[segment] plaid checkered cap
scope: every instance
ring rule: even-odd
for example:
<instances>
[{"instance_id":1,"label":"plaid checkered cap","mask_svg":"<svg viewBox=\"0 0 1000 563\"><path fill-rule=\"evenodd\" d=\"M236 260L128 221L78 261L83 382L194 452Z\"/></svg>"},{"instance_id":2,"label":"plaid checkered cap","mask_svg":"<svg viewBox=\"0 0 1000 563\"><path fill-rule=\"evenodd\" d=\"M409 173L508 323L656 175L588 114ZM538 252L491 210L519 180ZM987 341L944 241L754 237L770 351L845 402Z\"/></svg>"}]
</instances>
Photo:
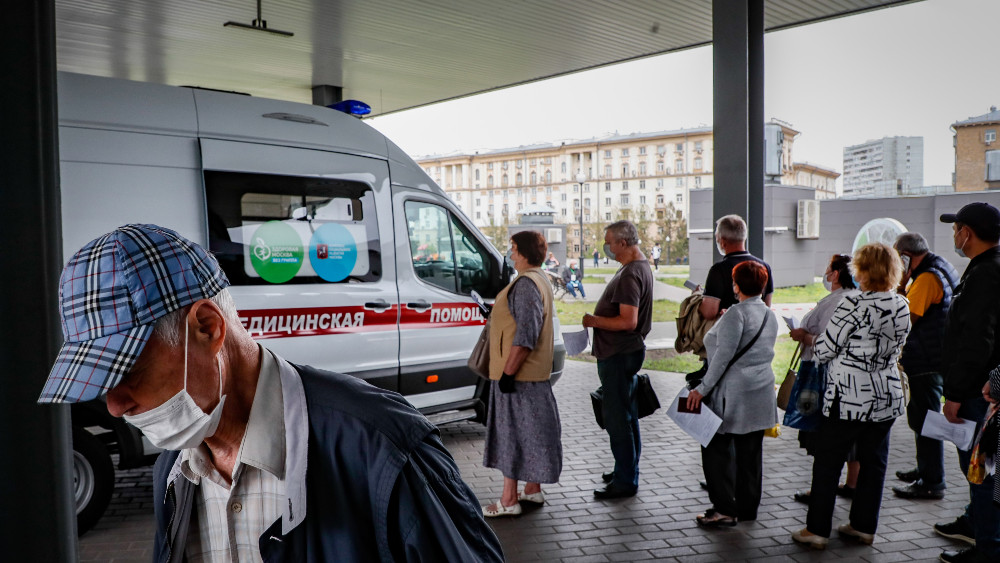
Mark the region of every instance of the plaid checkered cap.
<instances>
[{"instance_id":1,"label":"plaid checkered cap","mask_svg":"<svg viewBox=\"0 0 1000 563\"><path fill-rule=\"evenodd\" d=\"M199 300L212 297L230 284L214 257L201 247L170 230L154 225L129 224L87 244L70 259L61 276L59 298L64 342L39 398L38 403L71 403L97 398L116 386L130 370L147 342L157 319Z\"/></svg>"}]
</instances>

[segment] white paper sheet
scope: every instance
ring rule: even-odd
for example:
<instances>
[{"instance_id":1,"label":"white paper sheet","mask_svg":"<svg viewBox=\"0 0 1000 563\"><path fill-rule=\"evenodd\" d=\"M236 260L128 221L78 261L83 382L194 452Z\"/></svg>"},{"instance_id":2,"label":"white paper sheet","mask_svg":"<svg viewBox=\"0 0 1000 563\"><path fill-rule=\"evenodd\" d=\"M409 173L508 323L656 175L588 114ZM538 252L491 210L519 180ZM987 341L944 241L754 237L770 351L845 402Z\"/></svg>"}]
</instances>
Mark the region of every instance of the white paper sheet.
<instances>
[{"instance_id":1,"label":"white paper sheet","mask_svg":"<svg viewBox=\"0 0 1000 563\"><path fill-rule=\"evenodd\" d=\"M589 345L589 335L588 331L585 327L583 330L576 332L564 332L562 333L567 356L573 356L581 354Z\"/></svg>"},{"instance_id":2,"label":"white paper sheet","mask_svg":"<svg viewBox=\"0 0 1000 563\"><path fill-rule=\"evenodd\" d=\"M721 425L722 420L702 402L700 408L700 414L678 412L678 404L681 399L686 401L689 391L684 386L672 402L667 412L668 417L675 422L678 426L706 448L715 435Z\"/></svg>"},{"instance_id":3,"label":"white paper sheet","mask_svg":"<svg viewBox=\"0 0 1000 563\"><path fill-rule=\"evenodd\" d=\"M921 432L922 436L930 438L949 441L955 444L964 451L970 450L975 436L976 422L964 419L961 424L950 423L941 412L928 411Z\"/></svg>"},{"instance_id":4,"label":"white paper sheet","mask_svg":"<svg viewBox=\"0 0 1000 563\"><path fill-rule=\"evenodd\" d=\"M797 318L793 317L783 317L789 329L792 330L799 328L799 322L800 322Z\"/></svg>"}]
</instances>

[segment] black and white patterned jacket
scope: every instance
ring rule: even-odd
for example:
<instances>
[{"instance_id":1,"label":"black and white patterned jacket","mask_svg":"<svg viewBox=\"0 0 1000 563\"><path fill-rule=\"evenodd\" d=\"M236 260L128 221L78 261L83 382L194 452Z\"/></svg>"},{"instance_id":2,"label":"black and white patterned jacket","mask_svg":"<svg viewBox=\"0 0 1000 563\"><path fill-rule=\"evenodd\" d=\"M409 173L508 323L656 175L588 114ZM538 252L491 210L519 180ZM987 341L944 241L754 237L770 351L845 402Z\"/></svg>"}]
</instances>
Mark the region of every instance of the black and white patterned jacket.
<instances>
[{"instance_id":1,"label":"black and white patterned jacket","mask_svg":"<svg viewBox=\"0 0 1000 563\"><path fill-rule=\"evenodd\" d=\"M845 296L836 309L824 333L814 341L814 359L820 363L828 363L827 382L823 411L824 416L851 421L878 422L896 418L906 411L897 361L902 347L911 328L907 299L894 292L862 292L855 295Z\"/></svg>"}]
</instances>

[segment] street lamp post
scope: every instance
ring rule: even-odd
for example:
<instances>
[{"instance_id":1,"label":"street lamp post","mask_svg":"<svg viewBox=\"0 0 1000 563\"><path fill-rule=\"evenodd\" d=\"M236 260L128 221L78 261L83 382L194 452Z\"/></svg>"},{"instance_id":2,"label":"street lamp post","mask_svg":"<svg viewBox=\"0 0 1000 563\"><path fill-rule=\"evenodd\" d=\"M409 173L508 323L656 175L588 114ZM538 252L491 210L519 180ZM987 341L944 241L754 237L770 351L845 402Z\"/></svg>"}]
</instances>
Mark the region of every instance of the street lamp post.
<instances>
[{"instance_id":1,"label":"street lamp post","mask_svg":"<svg viewBox=\"0 0 1000 563\"><path fill-rule=\"evenodd\" d=\"M576 175L576 179L579 185L579 200L580 204L579 211L580 239L579 259L580 281L582 283L584 272L584 263L585 259L584 254L585 250L584 239L584 224L583 219L584 209L583 204L584 200L583 195L584 190L583 185L587 178L581 171Z\"/></svg>"},{"instance_id":2,"label":"street lamp post","mask_svg":"<svg viewBox=\"0 0 1000 563\"><path fill-rule=\"evenodd\" d=\"M670 240L671 240L669 235L668 234L665 238L665 243L667 255L667 257L666 263L669 267L670 263Z\"/></svg>"}]
</instances>

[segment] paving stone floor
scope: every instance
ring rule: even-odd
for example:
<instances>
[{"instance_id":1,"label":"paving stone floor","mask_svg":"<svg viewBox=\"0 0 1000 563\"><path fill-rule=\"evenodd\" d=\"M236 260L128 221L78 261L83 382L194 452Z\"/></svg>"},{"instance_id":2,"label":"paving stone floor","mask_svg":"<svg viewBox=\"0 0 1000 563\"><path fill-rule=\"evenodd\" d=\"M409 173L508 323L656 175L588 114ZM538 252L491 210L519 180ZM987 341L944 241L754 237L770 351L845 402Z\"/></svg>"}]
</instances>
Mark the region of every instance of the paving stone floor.
<instances>
[{"instance_id":1,"label":"paving stone floor","mask_svg":"<svg viewBox=\"0 0 1000 563\"><path fill-rule=\"evenodd\" d=\"M555 389L563 424L564 466L560 484L543 486L547 501L546 506L527 509L520 518L490 521L502 542L509 561L667 561L690 562L715 561L935 561L942 548L958 549L962 545L933 534L932 523L953 519L966 503L969 491L958 471L954 448L946 448L949 489L944 501L908 501L895 498L888 487L896 483L894 471L912 467L914 449L912 435L902 418L894 426L884 500L875 545L864 546L834 537L824 553L793 544L789 533L803 527L807 508L791 499L793 491L810 487L811 461L798 447L795 430L786 429L779 439L764 439L764 495L758 521L723 530L705 530L696 526L693 517L707 507L707 495L697 484L702 477L699 447L667 418L664 409L641 421L643 444L639 493L635 498L595 502L591 490L600 484L600 473L613 467L605 433L595 425L588 393L598 385L595 363L567 362L567 370ZM150 560L152 519L150 469L120 472L114 500L103 520L80 540L81 561L135 562ZM484 504L495 500L501 491L502 475L482 466L483 427L470 422L443 428L443 440L458 461L463 475ZM680 374L649 372L663 405L674 397L684 382ZM839 498L834 518L835 525L846 521L850 502Z\"/></svg>"}]
</instances>

